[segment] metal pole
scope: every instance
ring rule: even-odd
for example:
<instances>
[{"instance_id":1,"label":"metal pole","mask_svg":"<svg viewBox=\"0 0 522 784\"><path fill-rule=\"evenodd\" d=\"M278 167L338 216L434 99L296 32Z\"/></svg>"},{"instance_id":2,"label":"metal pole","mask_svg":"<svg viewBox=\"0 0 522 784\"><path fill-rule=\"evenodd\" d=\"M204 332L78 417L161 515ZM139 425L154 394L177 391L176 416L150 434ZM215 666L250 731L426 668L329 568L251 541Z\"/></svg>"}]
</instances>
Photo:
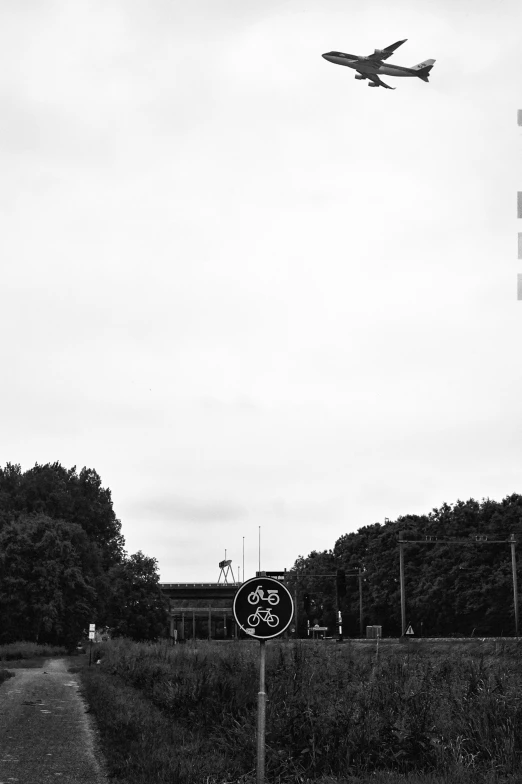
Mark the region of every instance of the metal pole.
<instances>
[{"instance_id":1,"label":"metal pole","mask_svg":"<svg viewBox=\"0 0 522 784\"><path fill-rule=\"evenodd\" d=\"M515 632L517 639L519 635L518 628L518 589L517 582L516 559L515 549L516 543L516 538L514 532L511 535L510 541L512 564L513 585L514 601L515 625Z\"/></svg>"},{"instance_id":2,"label":"metal pole","mask_svg":"<svg viewBox=\"0 0 522 784\"><path fill-rule=\"evenodd\" d=\"M363 608L362 585L362 569L363 568L359 567L359 573L358 577L359 583L359 604L360 626L360 635L362 639L363 633Z\"/></svg>"},{"instance_id":3,"label":"metal pole","mask_svg":"<svg viewBox=\"0 0 522 784\"><path fill-rule=\"evenodd\" d=\"M258 700L258 721L257 744L257 776L256 780L257 784L264 784L265 778L265 737L266 715L265 671L266 652L265 645L265 640L260 640L260 674Z\"/></svg>"},{"instance_id":4,"label":"metal pole","mask_svg":"<svg viewBox=\"0 0 522 784\"><path fill-rule=\"evenodd\" d=\"M404 569L404 554L403 550L404 546L403 533L402 530L399 534L399 544L400 566L400 581L401 603L401 636L405 636L406 622L405 592Z\"/></svg>"},{"instance_id":5,"label":"metal pole","mask_svg":"<svg viewBox=\"0 0 522 784\"><path fill-rule=\"evenodd\" d=\"M260 558L261 550L261 526L259 526L259 573L261 570L261 556Z\"/></svg>"},{"instance_id":6,"label":"metal pole","mask_svg":"<svg viewBox=\"0 0 522 784\"><path fill-rule=\"evenodd\" d=\"M295 634L295 638L298 638L298 612L297 589L297 580L296 578L296 583L294 589L294 616Z\"/></svg>"},{"instance_id":7,"label":"metal pole","mask_svg":"<svg viewBox=\"0 0 522 784\"><path fill-rule=\"evenodd\" d=\"M339 593L337 581L337 576L336 578L336 600L337 610L338 632L338 642L343 642L342 623L342 617L340 607Z\"/></svg>"},{"instance_id":8,"label":"metal pole","mask_svg":"<svg viewBox=\"0 0 522 784\"><path fill-rule=\"evenodd\" d=\"M242 566L243 582L245 579L244 560L244 542L245 538L243 535L243 553Z\"/></svg>"}]
</instances>

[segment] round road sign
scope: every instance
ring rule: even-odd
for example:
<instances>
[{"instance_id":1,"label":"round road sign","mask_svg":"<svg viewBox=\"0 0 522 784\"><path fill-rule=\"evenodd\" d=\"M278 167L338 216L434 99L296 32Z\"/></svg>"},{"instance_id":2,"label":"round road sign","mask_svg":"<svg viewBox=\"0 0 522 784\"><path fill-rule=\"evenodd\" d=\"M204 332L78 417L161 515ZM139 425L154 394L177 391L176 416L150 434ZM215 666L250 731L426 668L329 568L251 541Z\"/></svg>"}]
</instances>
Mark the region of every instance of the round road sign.
<instances>
[{"instance_id":1,"label":"round road sign","mask_svg":"<svg viewBox=\"0 0 522 784\"><path fill-rule=\"evenodd\" d=\"M265 577L256 577L245 582L236 593L233 604L233 611L235 619L242 630L252 637L263 640L275 637L283 633L291 623L294 609L291 595L287 589L280 581Z\"/></svg>"}]
</instances>

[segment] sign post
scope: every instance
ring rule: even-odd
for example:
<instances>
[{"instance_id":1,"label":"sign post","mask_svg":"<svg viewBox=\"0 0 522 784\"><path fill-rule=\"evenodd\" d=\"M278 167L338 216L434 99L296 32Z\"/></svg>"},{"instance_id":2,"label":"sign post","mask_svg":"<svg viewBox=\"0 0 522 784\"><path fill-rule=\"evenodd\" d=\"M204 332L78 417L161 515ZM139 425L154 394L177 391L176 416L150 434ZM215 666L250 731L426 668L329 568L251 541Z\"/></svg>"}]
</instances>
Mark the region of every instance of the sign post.
<instances>
[{"instance_id":1,"label":"sign post","mask_svg":"<svg viewBox=\"0 0 522 784\"><path fill-rule=\"evenodd\" d=\"M91 666L93 640L95 635L95 624L93 623L89 625L89 639L90 643L89 658L89 666Z\"/></svg>"},{"instance_id":2,"label":"sign post","mask_svg":"<svg viewBox=\"0 0 522 784\"><path fill-rule=\"evenodd\" d=\"M260 676L259 681L258 704L257 741L257 774L256 778L257 784L264 784L265 778L265 739L266 717L266 700L265 681L266 645L265 640L260 640Z\"/></svg>"},{"instance_id":3,"label":"sign post","mask_svg":"<svg viewBox=\"0 0 522 784\"><path fill-rule=\"evenodd\" d=\"M257 744L257 784L265 784L265 743L266 709L265 674L266 664L266 640L279 636L287 629L293 618L294 606L291 594L280 581L262 576L253 578L243 583L234 598L233 613L237 624L246 634L260 641L260 670L258 700Z\"/></svg>"}]
</instances>

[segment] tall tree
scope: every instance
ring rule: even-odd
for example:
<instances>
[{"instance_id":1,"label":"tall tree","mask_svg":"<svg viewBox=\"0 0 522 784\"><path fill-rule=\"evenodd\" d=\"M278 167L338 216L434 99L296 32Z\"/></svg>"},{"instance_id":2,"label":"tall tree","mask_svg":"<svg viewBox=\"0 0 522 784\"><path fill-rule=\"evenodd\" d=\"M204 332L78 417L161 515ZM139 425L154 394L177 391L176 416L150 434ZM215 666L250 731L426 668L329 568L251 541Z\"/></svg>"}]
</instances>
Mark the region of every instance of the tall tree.
<instances>
[{"instance_id":1,"label":"tall tree","mask_svg":"<svg viewBox=\"0 0 522 784\"><path fill-rule=\"evenodd\" d=\"M312 551L308 557L299 556L295 563L292 571L288 577L288 587L292 594L297 600L297 612L298 624L297 631L300 636L306 636L308 625L334 626L336 617L335 588L336 561L333 552L325 551Z\"/></svg>"},{"instance_id":2,"label":"tall tree","mask_svg":"<svg viewBox=\"0 0 522 784\"><path fill-rule=\"evenodd\" d=\"M137 641L153 639L167 635L166 622L166 603L161 593L156 559L145 555L140 551L126 558L112 568L110 574L111 594L109 616L109 624L114 635L130 637Z\"/></svg>"},{"instance_id":3,"label":"tall tree","mask_svg":"<svg viewBox=\"0 0 522 784\"><path fill-rule=\"evenodd\" d=\"M426 514L400 516L397 520L363 527L357 531L341 536L328 556L337 568L354 571L360 567L365 569L363 588L364 625L381 624L386 635L399 635L401 628L398 533L402 530L407 538L421 541L404 546L407 621L418 631L433 635L460 634L514 634L513 587L511 569L510 549L505 539L512 533L522 540L522 495L512 494L498 503L490 499L459 501L452 505L446 503ZM342 609L346 630L356 634L359 600L356 579L347 580L347 595ZM294 569L299 575L300 596L313 588L309 578L318 562L316 552L297 560ZM334 585L323 585L323 605L334 600ZM465 544L447 543L446 538L464 540ZM504 540L500 545L490 541L499 538Z\"/></svg>"},{"instance_id":4,"label":"tall tree","mask_svg":"<svg viewBox=\"0 0 522 784\"><path fill-rule=\"evenodd\" d=\"M21 515L14 521L4 524L0 532L0 641L5 642L22 639L39 642L48 642L72 646L76 643L83 628L95 614L96 592L88 574L88 564L92 557L92 546L85 532L79 525L52 519L43 514Z\"/></svg>"},{"instance_id":5,"label":"tall tree","mask_svg":"<svg viewBox=\"0 0 522 784\"><path fill-rule=\"evenodd\" d=\"M63 519L81 526L91 541L96 543L99 548L103 566L106 570L119 561L123 553L124 541L121 531L121 524L114 512L110 488L102 488L101 479L95 470L84 467L78 475L75 467L67 470L58 462L41 465L36 463L34 467L22 473L19 465L7 464L5 469L0 469L0 507L2 511L0 526L8 520L20 514L42 513L54 519Z\"/></svg>"}]
</instances>

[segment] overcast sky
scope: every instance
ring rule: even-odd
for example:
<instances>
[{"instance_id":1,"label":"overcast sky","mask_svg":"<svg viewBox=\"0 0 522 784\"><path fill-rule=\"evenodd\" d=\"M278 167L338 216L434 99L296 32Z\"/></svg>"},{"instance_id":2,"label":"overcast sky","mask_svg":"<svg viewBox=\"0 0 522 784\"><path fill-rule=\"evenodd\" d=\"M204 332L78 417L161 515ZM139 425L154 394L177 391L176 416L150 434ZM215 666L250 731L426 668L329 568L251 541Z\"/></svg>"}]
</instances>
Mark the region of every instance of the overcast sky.
<instances>
[{"instance_id":1,"label":"overcast sky","mask_svg":"<svg viewBox=\"0 0 522 784\"><path fill-rule=\"evenodd\" d=\"M158 559L162 581L215 581L226 549L237 576L245 536L245 577L257 569L260 525L262 569L290 568L298 555L331 548L340 535L398 515L427 513L444 502L522 493L522 302L517 302L517 190L522 190L522 128L517 126L517 110L522 107L522 7L517 0L404 0L395 3L313 0L5 0L0 6L0 191L1 465L53 462L95 468L110 489L129 552L140 550ZM383 78L397 90L370 89L350 71L320 58L331 49L364 55L407 37L390 62L410 66L428 58L437 59L429 80Z\"/></svg>"}]
</instances>

